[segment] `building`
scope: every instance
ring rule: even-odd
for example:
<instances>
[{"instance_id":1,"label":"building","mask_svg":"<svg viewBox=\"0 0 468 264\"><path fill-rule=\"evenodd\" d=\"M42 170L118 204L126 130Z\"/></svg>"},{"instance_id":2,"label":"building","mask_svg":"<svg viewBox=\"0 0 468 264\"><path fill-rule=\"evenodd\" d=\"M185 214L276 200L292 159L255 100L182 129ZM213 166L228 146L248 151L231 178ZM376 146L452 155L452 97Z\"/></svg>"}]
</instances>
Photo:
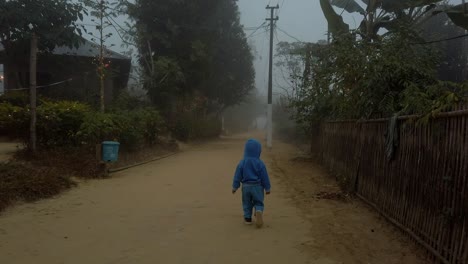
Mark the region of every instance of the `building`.
<instances>
[{"instance_id":1,"label":"building","mask_svg":"<svg viewBox=\"0 0 468 264\"><path fill-rule=\"evenodd\" d=\"M50 53L42 53L38 54L37 76L38 94L48 97L57 99L82 101L95 104L99 102L100 90L100 84L97 72L97 67L96 62L100 52L99 46L83 39L83 43L78 48L58 47ZM106 49L104 53L106 60L106 67L108 71L105 83L105 101L108 105L116 95L127 87L131 66L131 59L113 51ZM3 47L0 44L0 63L3 68L3 84L5 93L16 91L27 90L29 85L29 56L22 56L10 63L6 60Z\"/></svg>"}]
</instances>

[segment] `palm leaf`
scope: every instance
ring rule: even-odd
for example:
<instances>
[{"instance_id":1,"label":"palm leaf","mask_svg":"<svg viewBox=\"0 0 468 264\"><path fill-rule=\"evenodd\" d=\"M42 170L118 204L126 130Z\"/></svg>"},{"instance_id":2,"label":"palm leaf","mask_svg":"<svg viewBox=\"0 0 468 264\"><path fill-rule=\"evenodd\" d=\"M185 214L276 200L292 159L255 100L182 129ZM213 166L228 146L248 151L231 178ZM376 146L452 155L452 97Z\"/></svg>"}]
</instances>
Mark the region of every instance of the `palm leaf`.
<instances>
[{"instance_id":1,"label":"palm leaf","mask_svg":"<svg viewBox=\"0 0 468 264\"><path fill-rule=\"evenodd\" d=\"M323 12L328 23L329 31L333 34L337 35L349 31L349 25L344 22L342 17L335 12L329 0L320 0L320 4Z\"/></svg>"},{"instance_id":2,"label":"palm leaf","mask_svg":"<svg viewBox=\"0 0 468 264\"><path fill-rule=\"evenodd\" d=\"M392 12L406 9L411 8L425 6L430 5L436 3L442 2L442 0L382 0L382 9L388 12Z\"/></svg>"},{"instance_id":3,"label":"palm leaf","mask_svg":"<svg viewBox=\"0 0 468 264\"><path fill-rule=\"evenodd\" d=\"M468 17L466 13L468 9L468 4L461 4L459 5L447 7L437 10L432 13L435 15L441 13L446 13L450 19L451 19L454 24L467 30L468 30Z\"/></svg>"},{"instance_id":4,"label":"palm leaf","mask_svg":"<svg viewBox=\"0 0 468 264\"><path fill-rule=\"evenodd\" d=\"M354 0L331 0L331 4L335 6L346 10L347 12L352 13L357 12L363 14L365 14L365 10Z\"/></svg>"}]
</instances>

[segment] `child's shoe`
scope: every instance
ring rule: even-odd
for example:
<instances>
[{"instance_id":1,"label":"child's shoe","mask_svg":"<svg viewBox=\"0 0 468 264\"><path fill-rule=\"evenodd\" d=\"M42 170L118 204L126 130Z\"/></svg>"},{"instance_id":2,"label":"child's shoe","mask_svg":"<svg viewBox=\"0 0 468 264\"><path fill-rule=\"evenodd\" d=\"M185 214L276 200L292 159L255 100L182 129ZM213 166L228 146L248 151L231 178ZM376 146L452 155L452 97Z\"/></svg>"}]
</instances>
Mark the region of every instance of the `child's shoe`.
<instances>
[{"instance_id":1,"label":"child's shoe","mask_svg":"<svg viewBox=\"0 0 468 264\"><path fill-rule=\"evenodd\" d=\"M260 228L263 226L263 212L261 211L257 211L255 215L256 215L256 225L259 229Z\"/></svg>"},{"instance_id":2,"label":"child's shoe","mask_svg":"<svg viewBox=\"0 0 468 264\"><path fill-rule=\"evenodd\" d=\"M252 223L252 218L244 218L244 223L247 225L251 225Z\"/></svg>"}]
</instances>

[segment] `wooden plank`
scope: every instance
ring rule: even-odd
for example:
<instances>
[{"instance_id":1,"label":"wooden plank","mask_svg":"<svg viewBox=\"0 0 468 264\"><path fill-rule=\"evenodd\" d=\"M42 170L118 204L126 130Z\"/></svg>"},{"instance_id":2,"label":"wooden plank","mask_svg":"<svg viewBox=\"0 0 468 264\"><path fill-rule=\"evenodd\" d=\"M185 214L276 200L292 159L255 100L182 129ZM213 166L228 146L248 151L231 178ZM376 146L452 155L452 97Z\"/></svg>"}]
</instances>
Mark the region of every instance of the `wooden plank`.
<instances>
[{"instance_id":1,"label":"wooden plank","mask_svg":"<svg viewBox=\"0 0 468 264\"><path fill-rule=\"evenodd\" d=\"M462 177L460 201L461 199L461 216L460 221L462 225L462 232L458 248L457 257L459 263L466 263L468 260L463 258L463 249L467 243L467 218L466 216L468 212L467 207L468 207L467 196L467 189L468 165L468 151L466 151L468 148L468 120L467 116L462 118L461 133L461 140L462 158L461 162L463 165L460 174Z\"/></svg>"},{"instance_id":2,"label":"wooden plank","mask_svg":"<svg viewBox=\"0 0 468 264\"><path fill-rule=\"evenodd\" d=\"M453 142L454 146L455 169L453 175L453 181L452 212L452 235L450 249L450 263L457 263L457 254L460 241L461 227L459 222L460 208L460 198L461 177L460 172L462 165L460 162L461 156L460 144L462 139L461 132L462 131L461 124L461 119L462 118L458 117L453 118L455 123L454 136L455 137Z\"/></svg>"}]
</instances>

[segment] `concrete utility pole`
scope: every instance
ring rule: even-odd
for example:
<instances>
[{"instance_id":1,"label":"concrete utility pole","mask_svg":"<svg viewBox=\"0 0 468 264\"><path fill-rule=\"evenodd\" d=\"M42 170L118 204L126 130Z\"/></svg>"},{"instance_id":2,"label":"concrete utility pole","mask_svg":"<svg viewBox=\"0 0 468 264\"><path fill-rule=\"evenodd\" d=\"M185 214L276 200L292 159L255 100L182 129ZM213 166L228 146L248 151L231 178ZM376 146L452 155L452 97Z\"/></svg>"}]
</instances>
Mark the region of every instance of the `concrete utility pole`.
<instances>
[{"instance_id":1,"label":"concrete utility pole","mask_svg":"<svg viewBox=\"0 0 468 264\"><path fill-rule=\"evenodd\" d=\"M272 116L273 112L272 101L272 87L273 81L272 83L273 67L273 46L274 28L275 22L279 19L278 15L275 19L274 16L274 10L279 9L279 5L271 7L269 5L265 8L270 10L271 14L270 18L265 19L270 22L270 42L269 65L269 72L268 91L268 95L267 118L267 147L272 149L272 137L273 131Z\"/></svg>"}]
</instances>

